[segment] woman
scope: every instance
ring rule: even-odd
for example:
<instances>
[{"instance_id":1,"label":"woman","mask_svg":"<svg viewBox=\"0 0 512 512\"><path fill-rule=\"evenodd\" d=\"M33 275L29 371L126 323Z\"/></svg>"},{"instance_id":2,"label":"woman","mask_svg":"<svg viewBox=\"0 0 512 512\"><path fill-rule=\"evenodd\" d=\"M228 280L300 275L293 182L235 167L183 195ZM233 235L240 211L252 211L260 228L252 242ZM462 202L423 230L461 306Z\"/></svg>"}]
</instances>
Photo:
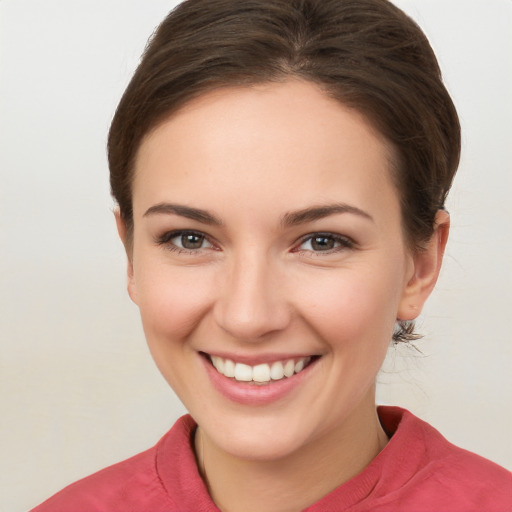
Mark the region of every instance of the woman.
<instances>
[{"instance_id":1,"label":"woman","mask_svg":"<svg viewBox=\"0 0 512 512\"><path fill-rule=\"evenodd\" d=\"M460 158L459 121L429 44L417 26L392 4L379 0L252 0L187 0L166 18L152 39L114 117L108 139L112 192L118 204L117 227L127 252L129 297L139 306L148 343L157 366L190 412L152 449L68 487L34 510L117 510L323 511L327 510L498 511L512 508L512 477L505 469L449 444L438 432L406 411L395 408L375 408L375 380L391 338L397 343L414 339L413 325L438 278L449 229L449 216L443 206Z\"/></svg>"}]
</instances>

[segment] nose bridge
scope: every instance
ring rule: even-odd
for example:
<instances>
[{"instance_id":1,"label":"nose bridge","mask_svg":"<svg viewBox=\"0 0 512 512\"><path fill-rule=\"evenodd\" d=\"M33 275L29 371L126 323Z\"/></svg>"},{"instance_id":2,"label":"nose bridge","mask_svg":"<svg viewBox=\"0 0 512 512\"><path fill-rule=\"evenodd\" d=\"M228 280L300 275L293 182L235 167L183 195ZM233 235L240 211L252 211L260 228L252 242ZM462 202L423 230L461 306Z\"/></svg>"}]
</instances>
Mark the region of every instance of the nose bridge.
<instances>
[{"instance_id":1,"label":"nose bridge","mask_svg":"<svg viewBox=\"0 0 512 512\"><path fill-rule=\"evenodd\" d=\"M289 322L289 311L282 292L279 288L279 265L265 252L252 247L231 260L225 282L219 284L221 288L216 306L216 315L218 324L235 338L246 341L257 341L267 334L283 329Z\"/></svg>"}]
</instances>

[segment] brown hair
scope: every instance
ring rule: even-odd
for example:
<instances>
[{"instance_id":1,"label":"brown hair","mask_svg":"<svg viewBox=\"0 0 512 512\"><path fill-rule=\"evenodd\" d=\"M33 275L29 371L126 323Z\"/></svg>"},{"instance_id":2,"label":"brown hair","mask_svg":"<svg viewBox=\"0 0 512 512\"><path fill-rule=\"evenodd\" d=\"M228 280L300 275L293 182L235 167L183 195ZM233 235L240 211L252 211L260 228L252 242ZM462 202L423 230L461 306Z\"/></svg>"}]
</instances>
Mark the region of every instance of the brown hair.
<instances>
[{"instance_id":1,"label":"brown hair","mask_svg":"<svg viewBox=\"0 0 512 512\"><path fill-rule=\"evenodd\" d=\"M391 144L396 155L392 175L400 194L404 231L411 246L418 249L433 233L436 212L442 208L458 164L460 152L460 128L455 108L442 82L440 69L428 40L414 21L387 0L185 0L166 17L150 40L139 65L120 102L110 128L108 150L112 193L118 204L130 238L133 225L132 196L131 187L136 156L143 138L161 122L191 99L216 88L298 78L316 83L330 96L362 113Z\"/></svg>"}]
</instances>

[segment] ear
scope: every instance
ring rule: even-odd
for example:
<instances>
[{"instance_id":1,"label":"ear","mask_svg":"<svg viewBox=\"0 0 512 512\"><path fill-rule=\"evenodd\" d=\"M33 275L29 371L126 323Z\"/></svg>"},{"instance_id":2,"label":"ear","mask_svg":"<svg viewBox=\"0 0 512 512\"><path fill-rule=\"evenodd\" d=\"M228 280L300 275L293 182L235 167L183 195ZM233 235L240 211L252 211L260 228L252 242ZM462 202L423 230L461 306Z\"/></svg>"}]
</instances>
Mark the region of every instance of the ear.
<instances>
[{"instance_id":1,"label":"ear","mask_svg":"<svg viewBox=\"0 0 512 512\"><path fill-rule=\"evenodd\" d=\"M440 271L443 257L448 237L450 224L450 218L448 212L444 210L439 210L436 215L434 232L424 249L418 251L412 256L413 264L413 269L412 274L403 291L397 315L397 320L413 320L419 315L427 299L430 295L437 281Z\"/></svg>"},{"instance_id":2,"label":"ear","mask_svg":"<svg viewBox=\"0 0 512 512\"><path fill-rule=\"evenodd\" d=\"M137 305L137 298L133 264L133 242L128 239L128 233L126 224L121 215L119 208L116 208L114 212L118 234L123 244L127 257L127 287L128 293L132 301Z\"/></svg>"}]
</instances>

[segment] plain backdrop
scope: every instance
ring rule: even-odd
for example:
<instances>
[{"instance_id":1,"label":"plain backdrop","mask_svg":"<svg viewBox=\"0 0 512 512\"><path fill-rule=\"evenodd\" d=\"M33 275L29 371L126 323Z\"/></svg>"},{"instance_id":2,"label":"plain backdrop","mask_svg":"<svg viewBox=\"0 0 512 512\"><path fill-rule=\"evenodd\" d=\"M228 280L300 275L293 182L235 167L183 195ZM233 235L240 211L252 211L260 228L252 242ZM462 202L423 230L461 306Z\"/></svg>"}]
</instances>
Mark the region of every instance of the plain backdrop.
<instances>
[{"instance_id":1,"label":"plain backdrop","mask_svg":"<svg viewBox=\"0 0 512 512\"><path fill-rule=\"evenodd\" d=\"M0 0L0 511L21 512L33 506L72 481L152 446L184 410L150 360L135 307L125 292L125 259L114 226L105 152L106 135L113 112L152 30L176 2L160 0ZM512 2L508 0L401 0L396 2L416 19L428 35L438 55L448 87L459 110L463 129L463 158L448 206L452 216L452 232L439 285L418 323L426 338L419 344L423 354L413 350L391 351L379 379L378 402L405 406L437 427L448 439L512 469L512 339L510 321L512 314Z\"/></svg>"}]
</instances>

